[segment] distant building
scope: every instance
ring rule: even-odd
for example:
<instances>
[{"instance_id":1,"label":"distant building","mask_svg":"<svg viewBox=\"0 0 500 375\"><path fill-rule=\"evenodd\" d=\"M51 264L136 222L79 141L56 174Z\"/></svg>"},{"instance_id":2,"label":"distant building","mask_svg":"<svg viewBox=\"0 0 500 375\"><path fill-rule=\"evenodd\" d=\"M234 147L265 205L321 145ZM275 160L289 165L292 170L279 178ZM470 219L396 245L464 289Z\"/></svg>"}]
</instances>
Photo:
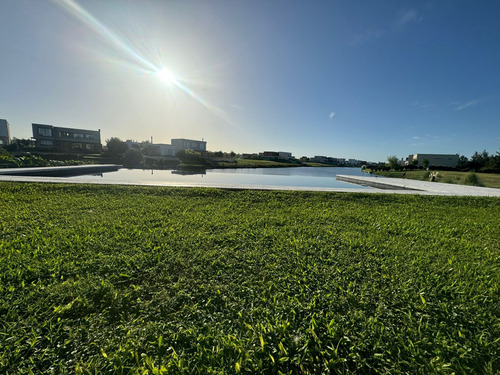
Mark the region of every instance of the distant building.
<instances>
[{"instance_id":1,"label":"distant building","mask_svg":"<svg viewBox=\"0 0 500 375\"><path fill-rule=\"evenodd\" d=\"M352 166L361 166L363 163L364 162L356 159L348 159L347 161L347 165Z\"/></svg>"},{"instance_id":2,"label":"distant building","mask_svg":"<svg viewBox=\"0 0 500 375\"><path fill-rule=\"evenodd\" d=\"M183 150L190 149L194 151L198 151L202 153L206 152L206 146L207 142L202 140L203 141L186 139L180 138L182 139L171 139L171 143L176 153L177 151Z\"/></svg>"},{"instance_id":3,"label":"distant building","mask_svg":"<svg viewBox=\"0 0 500 375\"><path fill-rule=\"evenodd\" d=\"M100 131L69 128L32 123L33 137L35 140L35 147L41 150L70 153L88 153L99 152L102 150L102 146L100 136Z\"/></svg>"},{"instance_id":4,"label":"distant building","mask_svg":"<svg viewBox=\"0 0 500 375\"><path fill-rule=\"evenodd\" d=\"M171 144L151 143L140 142L136 142L131 140L127 140L126 143L129 149L132 148L140 148L146 144L147 144L145 154L152 156L171 157L175 157L177 152L184 150L189 149L199 152L203 154L206 152L206 146L207 142L202 140L202 141L197 140L185 139L171 139Z\"/></svg>"},{"instance_id":5,"label":"distant building","mask_svg":"<svg viewBox=\"0 0 500 375\"><path fill-rule=\"evenodd\" d=\"M0 147L2 146L9 145L10 143L10 132L9 125L8 121L4 119L0 119Z\"/></svg>"},{"instance_id":6,"label":"distant building","mask_svg":"<svg viewBox=\"0 0 500 375\"><path fill-rule=\"evenodd\" d=\"M249 154L247 153L243 153L242 156L243 159L258 159L259 157L260 156L256 153Z\"/></svg>"},{"instance_id":7,"label":"distant building","mask_svg":"<svg viewBox=\"0 0 500 375\"><path fill-rule=\"evenodd\" d=\"M405 165L413 165L422 166L423 160L428 160L430 166L457 167L459 160L459 154L412 154L405 160Z\"/></svg>"},{"instance_id":8,"label":"distant building","mask_svg":"<svg viewBox=\"0 0 500 375\"><path fill-rule=\"evenodd\" d=\"M159 156L166 157L170 157L168 156L175 157L176 155L176 151L175 147L171 144L154 144L150 146L153 151L154 149L154 153Z\"/></svg>"},{"instance_id":9,"label":"distant building","mask_svg":"<svg viewBox=\"0 0 500 375\"><path fill-rule=\"evenodd\" d=\"M341 158L336 158L324 156L313 156L315 157L311 158L311 161L319 163L329 164L336 165L340 166L345 164L345 159Z\"/></svg>"},{"instance_id":10,"label":"distant building","mask_svg":"<svg viewBox=\"0 0 500 375\"><path fill-rule=\"evenodd\" d=\"M274 151L265 151L259 154L260 157L266 159L272 159L289 160L293 159L292 153L279 151L278 152Z\"/></svg>"}]
</instances>

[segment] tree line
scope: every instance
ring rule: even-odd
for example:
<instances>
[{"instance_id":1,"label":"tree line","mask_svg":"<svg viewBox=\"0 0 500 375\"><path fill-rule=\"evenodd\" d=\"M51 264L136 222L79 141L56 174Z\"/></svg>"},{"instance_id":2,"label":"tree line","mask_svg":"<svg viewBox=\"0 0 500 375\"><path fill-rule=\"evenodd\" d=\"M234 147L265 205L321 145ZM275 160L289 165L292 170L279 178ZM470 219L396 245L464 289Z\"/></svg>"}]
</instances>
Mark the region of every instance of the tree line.
<instances>
[{"instance_id":1,"label":"tree line","mask_svg":"<svg viewBox=\"0 0 500 375\"><path fill-rule=\"evenodd\" d=\"M485 149L481 152L476 152L469 158L463 155L459 157L458 165L454 168L439 166L430 166L428 160L424 159L420 168L441 169L448 169L462 171L471 171L487 173L500 173L500 152L489 154ZM387 157L387 162L383 165L379 165L380 169L389 169L398 170L403 169L407 170L418 169L417 165L401 165L401 163L395 155Z\"/></svg>"}]
</instances>

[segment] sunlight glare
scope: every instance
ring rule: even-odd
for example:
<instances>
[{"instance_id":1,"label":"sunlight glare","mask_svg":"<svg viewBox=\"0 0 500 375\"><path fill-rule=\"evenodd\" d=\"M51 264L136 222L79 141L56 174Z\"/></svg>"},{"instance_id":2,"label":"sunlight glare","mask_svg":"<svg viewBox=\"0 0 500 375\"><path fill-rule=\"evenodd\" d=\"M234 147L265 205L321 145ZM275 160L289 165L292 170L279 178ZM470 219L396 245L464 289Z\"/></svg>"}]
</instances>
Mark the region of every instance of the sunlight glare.
<instances>
[{"instance_id":1,"label":"sunlight glare","mask_svg":"<svg viewBox=\"0 0 500 375\"><path fill-rule=\"evenodd\" d=\"M163 68L157 72L157 75L160 80L169 86L176 84L177 80L174 74L169 70L165 68Z\"/></svg>"}]
</instances>

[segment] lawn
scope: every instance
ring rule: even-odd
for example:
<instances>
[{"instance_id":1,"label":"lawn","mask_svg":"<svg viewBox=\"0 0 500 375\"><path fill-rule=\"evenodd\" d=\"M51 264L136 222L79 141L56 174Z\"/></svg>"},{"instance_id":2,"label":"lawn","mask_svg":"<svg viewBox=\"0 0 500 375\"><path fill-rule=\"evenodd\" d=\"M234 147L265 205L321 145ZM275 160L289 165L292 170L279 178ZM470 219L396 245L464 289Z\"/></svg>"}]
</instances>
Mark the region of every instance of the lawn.
<instances>
[{"instance_id":1,"label":"lawn","mask_svg":"<svg viewBox=\"0 0 500 375\"><path fill-rule=\"evenodd\" d=\"M381 373L495 374L500 368L500 198L450 197L310 192L238 191L211 189L2 183L0 187L0 373L74 373L161 374L197 373L201 374L274 373L278 374Z\"/></svg>"},{"instance_id":2,"label":"lawn","mask_svg":"<svg viewBox=\"0 0 500 375\"><path fill-rule=\"evenodd\" d=\"M378 171L373 173L375 174L390 177L400 178L404 176L404 178L418 180L429 181L430 173L436 173L435 182L451 183L465 185L471 185L488 187L493 188L500 188L500 174L486 173L461 172L453 171L435 171L418 170L414 171Z\"/></svg>"}]
</instances>

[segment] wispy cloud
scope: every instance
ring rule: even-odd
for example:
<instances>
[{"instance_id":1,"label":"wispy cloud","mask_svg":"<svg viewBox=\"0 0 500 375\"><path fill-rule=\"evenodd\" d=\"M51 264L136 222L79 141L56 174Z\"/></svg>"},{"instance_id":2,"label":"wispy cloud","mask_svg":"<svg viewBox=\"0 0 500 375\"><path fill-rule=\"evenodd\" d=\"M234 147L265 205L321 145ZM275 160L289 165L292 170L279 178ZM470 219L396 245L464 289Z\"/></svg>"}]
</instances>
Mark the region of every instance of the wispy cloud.
<instances>
[{"instance_id":1,"label":"wispy cloud","mask_svg":"<svg viewBox=\"0 0 500 375\"><path fill-rule=\"evenodd\" d=\"M455 110L459 111L467 108L472 107L476 105L481 101L478 100L473 100L463 103L457 102L459 103L453 103L455 106Z\"/></svg>"},{"instance_id":2,"label":"wispy cloud","mask_svg":"<svg viewBox=\"0 0 500 375\"><path fill-rule=\"evenodd\" d=\"M419 22L423 20L422 14L417 10L412 8L403 10L397 13L395 23L386 25L381 28L373 29L368 29L364 31L357 34L353 35L349 43L352 46L357 46L362 45L373 42L390 34L394 32L400 31L401 28L412 23Z\"/></svg>"},{"instance_id":3,"label":"wispy cloud","mask_svg":"<svg viewBox=\"0 0 500 375\"><path fill-rule=\"evenodd\" d=\"M377 29L369 29L354 35L350 41L350 45L354 46L367 44L375 41L409 24L422 21L423 18L421 14L418 10L412 8L401 11L396 15L396 19L394 24L384 27Z\"/></svg>"},{"instance_id":4,"label":"wispy cloud","mask_svg":"<svg viewBox=\"0 0 500 375\"><path fill-rule=\"evenodd\" d=\"M363 32L355 35L354 35L351 40L350 44L353 45L362 45L371 42L380 38L386 34L387 33L383 30L367 30Z\"/></svg>"},{"instance_id":5,"label":"wispy cloud","mask_svg":"<svg viewBox=\"0 0 500 375\"><path fill-rule=\"evenodd\" d=\"M423 103L416 101L412 103L411 104L411 105L425 111L429 111L430 110L434 107L434 105L430 103Z\"/></svg>"},{"instance_id":6,"label":"wispy cloud","mask_svg":"<svg viewBox=\"0 0 500 375\"><path fill-rule=\"evenodd\" d=\"M413 22L419 22L423 19L419 12L417 10L413 9L409 9L399 13L396 20L396 25L399 26L403 26Z\"/></svg>"},{"instance_id":7,"label":"wispy cloud","mask_svg":"<svg viewBox=\"0 0 500 375\"><path fill-rule=\"evenodd\" d=\"M330 119L333 119L335 116L335 112L331 112L329 116Z\"/></svg>"},{"instance_id":8,"label":"wispy cloud","mask_svg":"<svg viewBox=\"0 0 500 375\"><path fill-rule=\"evenodd\" d=\"M418 140L422 137L417 136L413 136L412 139L417 140Z\"/></svg>"}]
</instances>

